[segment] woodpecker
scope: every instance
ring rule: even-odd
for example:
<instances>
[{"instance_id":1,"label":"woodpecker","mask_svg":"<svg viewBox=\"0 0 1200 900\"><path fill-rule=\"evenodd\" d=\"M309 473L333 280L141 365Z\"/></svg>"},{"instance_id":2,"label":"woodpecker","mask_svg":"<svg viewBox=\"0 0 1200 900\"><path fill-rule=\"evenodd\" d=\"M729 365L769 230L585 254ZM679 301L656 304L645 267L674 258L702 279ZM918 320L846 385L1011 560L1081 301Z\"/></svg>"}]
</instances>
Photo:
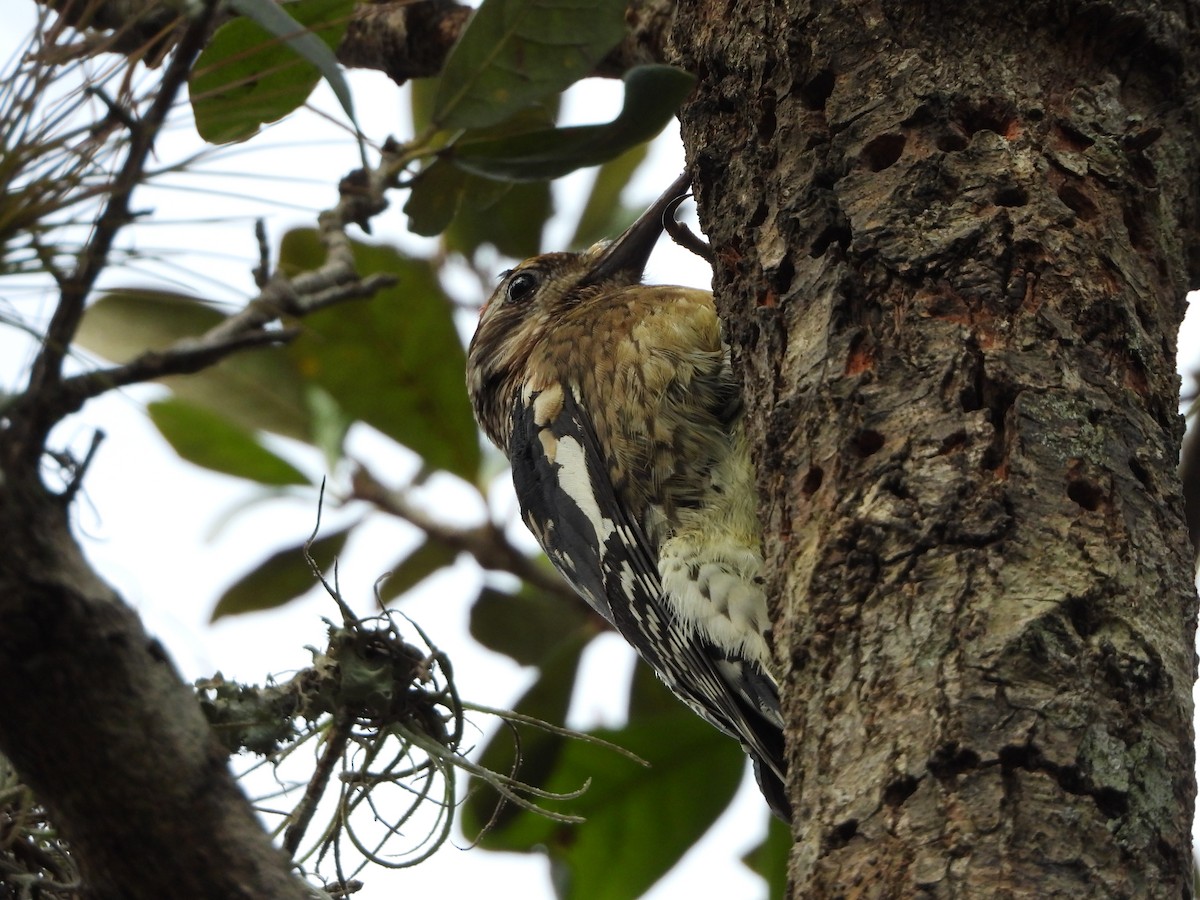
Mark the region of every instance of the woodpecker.
<instances>
[{"instance_id":1,"label":"woodpecker","mask_svg":"<svg viewBox=\"0 0 1200 900\"><path fill-rule=\"evenodd\" d=\"M755 474L742 422L743 403L711 292L684 287L642 285L643 270L662 231L674 227L674 212L691 187L684 174L621 236L578 253L550 253L531 258L506 272L483 308L468 354L468 388L475 415L486 436L508 457L524 521L559 572L633 647L678 698L713 725L740 742L753 761L760 786L773 812L789 821L778 683L772 660L767 602L762 586L761 530L756 513Z\"/></svg>"}]
</instances>

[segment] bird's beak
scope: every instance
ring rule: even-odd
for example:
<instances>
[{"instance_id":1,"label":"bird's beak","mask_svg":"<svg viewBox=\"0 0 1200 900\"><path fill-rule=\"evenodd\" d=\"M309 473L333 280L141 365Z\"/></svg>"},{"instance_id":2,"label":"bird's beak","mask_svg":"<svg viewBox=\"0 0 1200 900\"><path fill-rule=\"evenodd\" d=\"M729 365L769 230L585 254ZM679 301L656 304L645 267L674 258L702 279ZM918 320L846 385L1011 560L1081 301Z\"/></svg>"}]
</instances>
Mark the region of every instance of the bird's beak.
<instances>
[{"instance_id":1,"label":"bird's beak","mask_svg":"<svg viewBox=\"0 0 1200 900\"><path fill-rule=\"evenodd\" d=\"M605 248L595 264L580 282L581 286L598 283L616 277L626 280L636 280L640 279L653 249L664 229L667 215L672 217L680 202L691 192L691 178L685 171L670 186L627 230Z\"/></svg>"}]
</instances>

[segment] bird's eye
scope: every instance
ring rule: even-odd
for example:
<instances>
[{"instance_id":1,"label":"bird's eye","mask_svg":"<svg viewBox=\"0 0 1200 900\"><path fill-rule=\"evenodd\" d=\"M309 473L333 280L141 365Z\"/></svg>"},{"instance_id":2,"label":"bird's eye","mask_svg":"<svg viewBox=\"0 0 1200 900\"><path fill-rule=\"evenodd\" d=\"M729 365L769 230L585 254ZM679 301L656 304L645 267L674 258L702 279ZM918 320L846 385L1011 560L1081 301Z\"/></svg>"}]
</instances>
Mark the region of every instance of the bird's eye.
<instances>
[{"instance_id":1,"label":"bird's eye","mask_svg":"<svg viewBox=\"0 0 1200 900\"><path fill-rule=\"evenodd\" d=\"M506 294L508 302L520 302L528 299L538 287L539 279L534 273L527 271L521 271L512 276L507 285Z\"/></svg>"}]
</instances>

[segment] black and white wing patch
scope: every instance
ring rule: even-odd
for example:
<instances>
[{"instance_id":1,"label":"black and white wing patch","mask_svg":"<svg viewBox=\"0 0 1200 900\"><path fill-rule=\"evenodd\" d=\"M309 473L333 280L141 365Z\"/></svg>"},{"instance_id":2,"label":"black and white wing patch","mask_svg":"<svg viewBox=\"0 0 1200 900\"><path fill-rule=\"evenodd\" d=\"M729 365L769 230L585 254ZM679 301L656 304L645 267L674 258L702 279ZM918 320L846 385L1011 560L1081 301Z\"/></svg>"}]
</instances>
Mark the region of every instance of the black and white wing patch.
<instances>
[{"instance_id":1,"label":"black and white wing patch","mask_svg":"<svg viewBox=\"0 0 1200 900\"><path fill-rule=\"evenodd\" d=\"M557 385L538 392L531 392L515 409L510 450L514 484L525 522L558 570L587 602L625 636L629 607L650 608L661 591L655 558L638 531L630 531L628 519L620 509L590 423L570 392ZM614 608L610 586L622 585Z\"/></svg>"},{"instance_id":2,"label":"black and white wing patch","mask_svg":"<svg viewBox=\"0 0 1200 900\"><path fill-rule=\"evenodd\" d=\"M754 757L761 782L770 779L775 796L782 799L783 751L776 695L771 716L732 682L741 669L701 638L694 628L685 630L663 594L656 549L633 514L618 498L592 422L569 387L555 385L536 392L528 391L515 406L510 452L514 483L525 521L557 569L592 607L605 617L686 704L718 728L739 740Z\"/></svg>"}]
</instances>

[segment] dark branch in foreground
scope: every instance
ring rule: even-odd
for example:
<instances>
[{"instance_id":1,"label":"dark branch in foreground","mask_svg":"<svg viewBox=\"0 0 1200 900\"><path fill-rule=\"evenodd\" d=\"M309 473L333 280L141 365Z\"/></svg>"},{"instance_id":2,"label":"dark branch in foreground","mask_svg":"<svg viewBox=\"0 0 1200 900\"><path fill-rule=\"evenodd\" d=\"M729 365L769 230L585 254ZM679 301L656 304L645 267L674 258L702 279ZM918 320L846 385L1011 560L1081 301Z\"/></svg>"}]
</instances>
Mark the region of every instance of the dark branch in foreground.
<instances>
[{"instance_id":1,"label":"dark branch in foreground","mask_svg":"<svg viewBox=\"0 0 1200 900\"><path fill-rule=\"evenodd\" d=\"M288 343L301 333L297 328L265 328L283 316L300 318L324 308L354 299L369 299L379 290L395 282L393 277L381 273L360 280L355 276L348 280L323 286L341 273L319 271L296 277L292 282L277 278L241 312L220 323L204 335L183 339L165 350L146 352L125 364L82 374L66 379L48 401L59 418L76 411L88 400L113 389L170 376L197 373L241 350Z\"/></svg>"},{"instance_id":2,"label":"dark branch in foreground","mask_svg":"<svg viewBox=\"0 0 1200 900\"><path fill-rule=\"evenodd\" d=\"M245 308L200 336L116 366L64 378L62 368L86 304L121 229L130 221L130 196L146 176L146 162L213 18L211 3L176 44L159 91L142 112L130 108L128 148L74 270L59 275L60 298L26 387L0 409L0 533L6 541L0 564L0 749L48 812L70 849L87 900L150 900L169 896L221 900L301 900L312 895L271 841L229 771L225 752L161 645L147 634L137 614L93 571L70 530L71 503L87 464L65 463L70 475L66 489L56 492L42 481L45 459L68 460L45 445L55 425L90 399L114 388L164 376L197 371L237 351L290 339L290 322L336 303L371 295L387 278L358 279L347 224L365 223L385 206L389 161L346 181L338 205L319 217L319 235L327 257L319 269L289 278L271 277Z\"/></svg>"},{"instance_id":3,"label":"dark branch in foreground","mask_svg":"<svg viewBox=\"0 0 1200 900\"><path fill-rule=\"evenodd\" d=\"M437 76L453 46L470 19L472 7L452 0L386 0L356 3L347 31L336 53L346 67L380 70L399 85L413 79ZM87 3L76 0L38 0L56 9L67 22L78 28L114 32L109 44L116 52L143 57L152 65L168 44L175 17L173 9L152 0L96 0ZM595 76L618 78L634 66L669 61L666 41L675 13L675 0L631 0L626 12L627 35L596 67Z\"/></svg>"}]
</instances>

